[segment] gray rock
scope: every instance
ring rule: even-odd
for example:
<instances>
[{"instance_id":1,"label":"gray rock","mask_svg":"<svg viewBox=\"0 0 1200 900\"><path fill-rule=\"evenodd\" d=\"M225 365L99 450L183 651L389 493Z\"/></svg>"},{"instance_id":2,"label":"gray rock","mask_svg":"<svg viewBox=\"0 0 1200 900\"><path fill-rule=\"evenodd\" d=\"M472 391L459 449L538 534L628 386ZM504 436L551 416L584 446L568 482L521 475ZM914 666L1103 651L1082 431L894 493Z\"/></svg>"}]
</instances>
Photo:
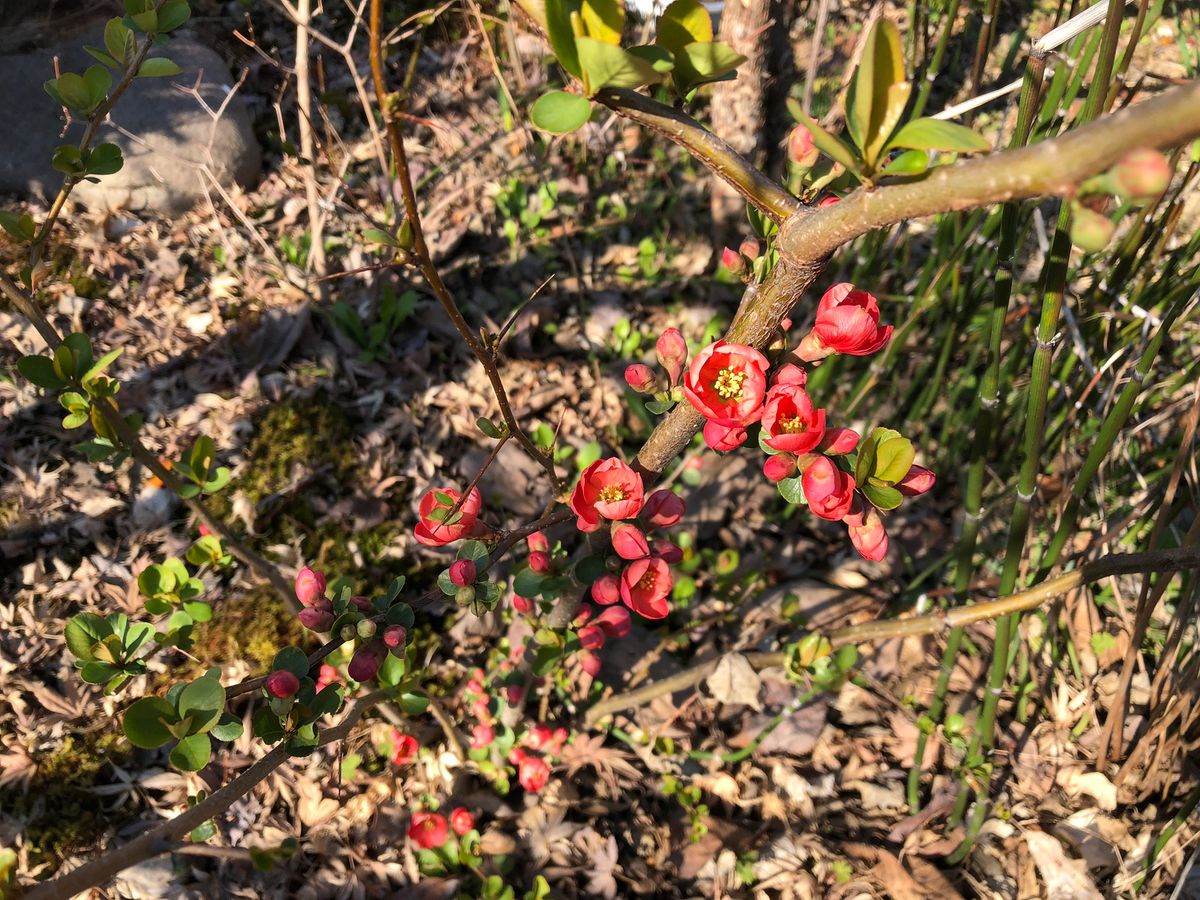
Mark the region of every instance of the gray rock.
<instances>
[{"instance_id":1,"label":"gray rock","mask_svg":"<svg viewBox=\"0 0 1200 900\"><path fill-rule=\"evenodd\" d=\"M221 185L253 186L260 172L261 154L241 99L235 95L219 117L214 117L235 83L225 63L211 50L198 43L185 32L179 32L154 55L168 56L184 70L177 76L137 79L116 104L110 121L136 137L132 138L106 123L97 140L119 144L126 160L122 170L95 183L82 182L71 196L92 206L178 214L203 197L204 166ZM63 132L63 113L43 90L43 83L54 75L54 57L59 57L61 71L82 72L95 61L81 48L86 44L103 46L101 26L58 46L19 55L0 56L0 119L6 126L0 136L0 191L54 196L63 178L49 164L55 148L67 142L78 143L84 126L76 120ZM193 88L199 78L198 97L175 86Z\"/></svg>"}]
</instances>

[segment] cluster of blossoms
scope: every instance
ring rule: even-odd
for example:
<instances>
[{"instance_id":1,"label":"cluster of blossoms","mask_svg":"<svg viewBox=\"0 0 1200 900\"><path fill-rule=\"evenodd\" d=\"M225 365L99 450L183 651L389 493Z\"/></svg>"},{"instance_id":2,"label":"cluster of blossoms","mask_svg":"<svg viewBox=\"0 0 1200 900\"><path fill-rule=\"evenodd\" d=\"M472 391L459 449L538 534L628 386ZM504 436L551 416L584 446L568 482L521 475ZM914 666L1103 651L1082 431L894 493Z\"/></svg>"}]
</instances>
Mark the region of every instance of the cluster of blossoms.
<instances>
[{"instance_id":1,"label":"cluster of blossoms","mask_svg":"<svg viewBox=\"0 0 1200 900\"><path fill-rule=\"evenodd\" d=\"M329 632L337 624L338 636L345 641L354 641L357 645L347 669L348 678L361 683L373 678L388 655L403 656L408 637L408 626L388 619L402 618L405 623L411 624L411 609L401 616L361 595L329 598L326 574L304 565L296 576L294 589L302 608L298 615L300 622L311 631ZM381 627L376 621L382 613L388 613ZM331 669L332 677L336 677L336 670ZM322 667L322 676L328 667Z\"/></svg>"},{"instance_id":2,"label":"cluster of blossoms","mask_svg":"<svg viewBox=\"0 0 1200 900\"><path fill-rule=\"evenodd\" d=\"M465 701L478 722L473 726L470 747L474 759L481 761L494 751L515 768L518 783L526 790L535 793L544 789L550 774L549 758L559 756L568 738L568 731L560 727L552 729L545 724L538 724L529 729L518 741L512 731L499 722L484 683L486 676L482 669L476 669L465 687ZM512 707L519 705L525 695L520 685L505 685L503 698ZM510 660L501 665L501 671L512 671L513 665ZM518 657L524 648L517 648L514 652Z\"/></svg>"},{"instance_id":3,"label":"cluster of blossoms","mask_svg":"<svg viewBox=\"0 0 1200 900\"><path fill-rule=\"evenodd\" d=\"M668 528L677 524L686 511L684 501L670 490L658 490L645 497L642 477L631 466L616 458L595 461L583 471L570 500L570 506L576 517L579 530L586 533L596 532L605 520L611 523L611 544L618 558L615 564L621 571L603 574L592 585L591 596L600 605L609 606L619 601L649 620L665 618L669 611L667 600L673 585L670 565L681 561L683 554L676 544L665 538L651 538L646 532L654 528ZM640 518L642 528L627 520Z\"/></svg>"},{"instance_id":4,"label":"cluster of blossoms","mask_svg":"<svg viewBox=\"0 0 1200 900\"><path fill-rule=\"evenodd\" d=\"M515 746L509 751L508 761L517 768L518 780L524 789L534 793L540 792L546 786L550 773L548 759L560 756L568 736L567 731L563 728L550 729L547 725L539 724L525 733L520 746Z\"/></svg>"},{"instance_id":5,"label":"cluster of blossoms","mask_svg":"<svg viewBox=\"0 0 1200 900\"><path fill-rule=\"evenodd\" d=\"M475 827L475 817L464 807L457 807L450 813L449 818L438 812L414 812L407 836L422 850L433 850L443 847L449 839L451 830L459 837L466 837Z\"/></svg>"},{"instance_id":6,"label":"cluster of blossoms","mask_svg":"<svg viewBox=\"0 0 1200 900\"><path fill-rule=\"evenodd\" d=\"M867 559L880 560L887 552L888 538L878 511L896 508L902 496L914 496L932 488L934 473L912 463L912 445L897 433L879 428L865 441L852 429L828 426L824 409L818 408L806 390L807 371L790 361L773 371L766 355L746 345L719 340L696 354L683 381L683 396L706 420L703 437L710 448L727 453L746 443L751 425L760 425L760 445L768 453L763 472L794 502L805 502L816 516L845 524L854 547ZM873 295L842 282L828 290L819 303L814 324L790 357L809 364L835 353L858 356L870 355L885 347L893 327L879 324L880 310Z\"/></svg>"},{"instance_id":7,"label":"cluster of blossoms","mask_svg":"<svg viewBox=\"0 0 1200 900\"><path fill-rule=\"evenodd\" d=\"M394 727L391 731L387 755L396 767L404 766L416 760L419 749L419 744L416 738L411 735L405 734Z\"/></svg>"},{"instance_id":8,"label":"cluster of blossoms","mask_svg":"<svg viewBox=\"0 0 1200 900\"><path fill-rule=\"evenodd\" d=\"M465 537L471 536L487 531L478 519L482 506L482 498L479 489L472 487L464 500L460 492L449 488L434 489L427 492L420 501L418 511L420 520L413 530L417 541L427 546L443 546Z\"/></svg>"}]
</instances>

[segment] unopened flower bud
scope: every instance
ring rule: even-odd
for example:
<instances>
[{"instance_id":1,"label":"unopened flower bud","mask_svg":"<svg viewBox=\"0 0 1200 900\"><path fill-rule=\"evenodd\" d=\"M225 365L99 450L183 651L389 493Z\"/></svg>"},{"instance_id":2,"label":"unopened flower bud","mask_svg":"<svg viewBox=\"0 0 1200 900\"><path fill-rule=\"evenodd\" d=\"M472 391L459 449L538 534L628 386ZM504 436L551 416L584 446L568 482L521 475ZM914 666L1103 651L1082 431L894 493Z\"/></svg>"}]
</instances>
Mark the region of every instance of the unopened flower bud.
<instances>
[{"instance_id":1,"label":"unopened flower bud","mask_svg":"<svg viewBox=\"0 0 1200 900\"><path fill-rule=\"evenodd\" d=\"M339 635L343 641L350 641L357 638L357 630L353 624L347 624L342 626Z\"/></svg>"},{"instance_id":2,"label":"unopened flower bud","mask_svg":"<svg viewBox=\"0 0 1200 900\"><path fill-rule=\"evenodd\" d=\"M524 688L520 685L510 685L505 688L505 696L509 705L516 706L520 704L524 696Z\"/></svg>"},{"instance_id":3,"label":"unopened flower bud","mask_svg":"<svg viewBox=\"0 0 1200 900\"><path fill-rule=\"evenodd\" d=\"M746 269L745 261L740 253L728 247L724 247L721 256L721 262L722 266L735 275L741 275Z\"/></svg>"},{"instance_id":4,"label":"unopened flower bud","mask_svg":"<svg viewBox=\"0 0 1200 900\"><path fill-rule=\"evenodd\" d=\"M670 527L676 525L682 518L686 511L686 503L681 497L671 491L663 489L655 491L647 498L643 513L646 522L652 526L661 527Z\"/></svg>"},{"instance_id":5,"label":"unopened flower bud","mask_svg":"<svg viewBox=\"0 0 1200 900\"><path fill-rule=\"evenodd\" d=\"M666 371L672 387L678 382L688 358L687 342L678 328L668 328L658 338L656 344L656 355L659 363Z\"/></svg>"},{"instance_id":6,"label":"unopened flower bud","mask_svg":"<svg viewBox=\"0 0 1200 900\"><path fill-rule=\"evenodd\" d=\"M804 169L811 168L815 163L819 154L814 144L812 133L807 127L801 124L794 127L789 135L787 147L789 159L794 165Z\"/></svg>"},{"instance_id":7,"label":"unopened flower bud","mask_svg":"<svg viewBox=\"0 0 1200 900\"><path fill-rule=\"evenodd\" d=\"M455 595L456 603L462 606L467 606L475 600L476 592L473 586L469 585L459 588Z\"/></svg>"},{"instance_id":8,"label":"unopened flower bud","mask_svg":"<svg viewBox=\"0 0 1200 900\"><path fill-rule=\"evenodd\" d=\"M636 363L630 365L625 369L624 376L627 385L637 393L653 393L657 388L657 377L651 368L644 364Z\"/></svg>"},{"instance_id":9,"label":"unopened flower bud","mask_svg":"<svg viewBox=\"0 0 1200 900\"><path fill-rule=\"evenodd\" d=\"M797 475L796 458L790 454L781 453L776 455L768 456L764 462L763 470L767 479L773 483L777 483L787 478Z\"/></svg>"},{"instance_id":10,"label":"unopened flower bud","mask_svg":"<svg viewBox=\"0 0 1200 900\"><path fill-rule=\"evenodd\" d=\"M739 251L742 256L752 261L757 259L762 251L759 243L756 239L748 237L744 239L739 248Z\"/></svg>"},{"instance_id":11,"label":"unopened flower bud","mask_svg":"<svg viewBox=\"0 0 1200 900\"><path fill-rule=\"evenodd\" d=\"M578 654L578 658L583 669L587 674L593 678L597 677L600 673L601 667L601 660L598 655L589 650L583 649Z\"/></svg>"},{"instance_id":12,"label":"unopened flower bud","mask_svg":"<svg viewBox=\"0 0 1200 900\"><path fill-rule=\"evenodd\" d=\"M526 615L530 614L534 611L535 605L534 600L515 594L512 598L513 607L520 613Z\"/></svg>"},{"instance_id":13,"label":"unopened flower bud","mask_svg":"<svg viewBox=\"0 0 1200 900\"><path fill-rule=\"evenodd\" d=\"M663 539L656 539L653 544L653 549L654 555L662 559L669 564L673 565L682 561L683 557L683 552L681 548L671 541Z\"/></svg>"},{"instance_id":14,"label":"unopened flower bud","mask_svg":"<svg viewBox=\"0 0 1200 900\"><path fill-rule=\"evenodd\" d=\"M1172 173L1167 157L1159 151L1152 149L1140 149L1131 152L1121 159L1111 172L1111 182L1114 188L1122 198L1132 200L1145 200L1152 199L1166 190L1169 185Z\"/></svg>"},{"instance_id":15,"label":"unopened flower bud","mask_svg":"<svg viewBox=\"0 0 1200 900\"><path fill-rule=\"evenodd\" d=\"M300 687L300 680L293 672L286 670L277 670L268 675L265 684L266 690L271 696L281 699L286 699L295 695Z\"/></svg>"},{"instance_id":16,"label":"unopened flower bud","mask_svg":"<svg viewBox=\"0 0 1200 900\"><path fill-rule=\"evenodd\" d=\"M594 651L603 647L605 642L606 636L604 630L596 625L586 625L578 630L577 635L581 645L584 649Z\"/></svg>"},{"instance_id":17,"label":"unopened flower bud","mask_svg":"<svg viewBox=\"0 0 1200 900\"><path fill-rule=\"evenodd\" d=\"M552 562L550 554L542 551L536 551L529 554L529 563L530 569L539 574L550 574L552 570Z\"/></svg>"},{"instance_id":18,"label":"unopened flower bud","mask_svg":"<svg viewBox=\"0 0 1200 900\"><path fill-rule=\"evenodd\" d=\"M295 591L297 598L303 606L312 606L319 600L325 598L326 582L324 574L305 566L300 569L295 579Z\"/></svg>"},{"instance_id":19,"label":"unopened flower bud","mask_svg":"<svg viewBox=\"0 0 1200 900\"><path fill-rule=\"evenodd\" d=\"M383 643L390 649L396 649L403 648L407 640L407 630L402 625L390 625L385 628L383 634Z\"/></svg>"},{"instance_id":20,"label":"unopened flower bud","mask_svg":"<svg viewBox=\"0 0 1200 900\"><path fill-rule=\"evenodd\" d=\"M858 433L851 428L838 427L827 429L823 438L817 448L819 452L831 455L843 455L852 451L857 447L860 437Z\"/></svg>"},{"instance_id":21,"label":"unopened flower bud","mask_svg":"<svg viewBox=\"0 0 1200 900\"><path fill-rule=\"evenodd\" d=\"M612 526L611 539L613 548L622 559L631 560L641 559L649 555L649 547L645 536L636 526L623 522L617 522Z\"/></svg>"},{"instance_id":22,"label":"unopened flower bud","mask_svg":"<svg viewBox=\"0 0 1200 900\"><path fill-rule=\"evenodd\" d=\"M543 531L536 531L526 537L527 549L531 552L544 552L548 553L550 550L550 545L549 540Z\"/></svg>"},{"instance_id":23,"label":"unopened flower bud","mask_svg":"<svg viewBox=\"0 0 1200 900\"><path fill-rule=\"evenodd\" d=\"M593 583L590 591L592 599L597 603L605 606L617 603L620 599L620 583L618 577L614 574L604 574Z\"/></svg>"},{"instance_id":24,"label":"unopened flower bud","mask_svg":"<svg viewBox=\"0 0 1200 900\"><path fill-rule=\"evenodd\" d=\"M362 619L356 623L356 630L357 634L360 638L367 639L372 638L376 634L377 628L376 623L370 619Z\"/></svg>"},{"instance_id":25,"label":"unopened flower bud","mask_svg":"<svg viewBox=\"0 0 1200 900\"><path fill-rule=\"evenodd\" d=\"M449 577L452 583L460 588L470 586L475 583L477 576L477 568L474 562L468 558L462 560L458 560L451 564L449 571Z\"/></svg>"},{"instance_id":26,"label":"unopened flower bud","mask_svg":"<svg viewBox=\"0 0 1200 900\"><path fill-rule=\"evenodd\" d=\"M386 653L386 649L381 641L373 641L362 646L356 651L347 668L347 675L356 682L366 682L376 675Z\"/></svg>"},{"instance_id":27,"label":"unopened flower bud","mask_svg":"<svg viewBox=\"0 0 1200 900\"><path fill-rule=\"evenodd\" d=\"M817 204L819 208L823 208L828 207L840 202L841 198L832 194L827 194L820 199Z\"/></svg>"},{"instance_id":28,"label":"unopened flower bud","mask_svg":"<svg viewBox=\"0 0 1200 900\"><path fill-rule=\"evenodd\" d=\"M349 602L360 612L366 615L374 614L375 610L370 600L364 596L359 595L351 597Z\"/></svg>"},{"instance_id":29,"label":"unopened flower bud","mask_svg":"<svg viewBox=\"0 0 1200 900\"><path fill-rule=\"evenodd\" d=\"M334 617L333 612L311 607L300 610L298 616L299 620L304 627L310 630L323 632L329 630L333 623Z\"/></svg>"},{"instance_id":30,"label":"unopened flower bud","mask_svg":"<svg viewBox=\"0 0 1200 900\"><path fill-rule=\"evenodd\" d=\"M1115 226L1109 218L1086 207L1076 205L1072 211L1070 229L1070 239L1074 245L1087 252L1098 252L1106 247L1115 232Z\"/></svg>"}]
</instances>

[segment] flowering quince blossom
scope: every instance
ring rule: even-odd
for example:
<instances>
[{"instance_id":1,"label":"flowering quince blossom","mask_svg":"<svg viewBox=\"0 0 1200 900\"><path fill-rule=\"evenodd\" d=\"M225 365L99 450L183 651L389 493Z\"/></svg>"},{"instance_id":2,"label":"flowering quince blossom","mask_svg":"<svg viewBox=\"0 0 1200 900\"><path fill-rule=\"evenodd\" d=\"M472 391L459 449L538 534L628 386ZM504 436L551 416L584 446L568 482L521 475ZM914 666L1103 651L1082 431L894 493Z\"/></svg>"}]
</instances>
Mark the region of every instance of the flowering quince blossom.
<instances>
[{"instance_id":1,"label":"flowering quince blossom","mask_svg":"<svg viewBox=\"0 0 1200 900\"><path fill-rule=\"evenodd\" d=\"M535 610L535 603L532 599L523 597L514 593L512 600L513 608L523 615L529 615Z\"/></svg>"},{"instance_id":2,"label":"flowering quince blossom","mask_svg":"<svg viewBox=\"0 0 1200 900\"><path fill-rule=\"evenodd\" d=\"M592 599L597 603L605 606L617 603L621 598L620 581L616 575L611 573L600 576L593 584L590 591Z\"/></svg>"},{"instance_id":3,"label":"flowering quince blossom","mask_svg":"<svg viewBox=\"0 0 1200 900\"><path fill-rule=\"evenodd\" d=\"M479 749L487 747L493 743L495 736L494 727L489 722L482 722L473 726L472 731L471 749Z\"/></svg>"},{"instance_id":4,"label":"flowering quince blossom","mask_svg":"<svg viewBox=\"0 0 1200 900\"><path fill-rule=\"evenodd\" d=\"M657 377L651 368L644 364L636 363L628 365L625 370L624 377L627 384L634 391L640 393L653 393L657 388Z\"/></svg>"},{"instance_id":5,"label":"flowering quince blossom","mask_svg":"<svg viewBox=\"0 0 1200 900\"><path fill-rule=\"evenodd\" d=\"M797 470L796 458L786 453L775 454L765 459L763 468L765 477L773 483L777 483L796 474Z\"/></svg>"},{"instance_id":6,"label":"flowering quince blossom","mask_svg":"<svg viewBox=\"0 0 1200 900\"><path fill-rule=\"evenodd\" d=\"M400 766L406 765L415 759L419 748L418 742L413 736L404 734L393 728L391 735L392 750L390 759L393 765Z\"/></svg>"},{"instance_id":7,"label":"flowering quince blossom","mask_svg":"<svg viewBox=\"0 0 1200 900\"><path fill-rule=\"evenodd\" d=\"M305 566L300 569L295 579L295 592L298 600L304 607L311 607L326 599L325 594L327 586L325 577L323 573Z\"/></svg>"},{"instance_id":8,"label":"flowering quince blossom","mask_svg":"<svg viewBox=\"0 0 1200 900\"><path fill-rule=\"evenodd\" d=\"M334 666L326 664L322 664L319 670L316 682L316 690L318 693L330 684L340 683L341 679L338 671Z\"/></svg>"},{"instance_id":9,"label":"flowering quince blossom","mask_svg":"<svg viewBox=\"0 0 1200 900\"><path fill-rule=\"evenodd\" d=\"M455 514L450 516L450 512L463 496L451 488L430 489L421 499L418 510L420 521L414 528L414 535L417 541L427 546L442 546L456 541L472 532L482 507L482 497L477 488L473 487ZM450 500L449 504L440 498L439 494Z\"/></svg>"},{"instance_id":10,"label":"flowering quince blossom","mask_svg":"<svg viewBox=\"0 0 1200 900\"><path fill-rule=\"evenodd\" d=\"M874 354L886 344L893 331L893 326L879 326L880 312L876 298L868 292L857 290L850 283L839 283L828 290L818 304L815 323L811 331L801 342L796 352L804 361L814 361L834 353L860 356Z\"/></svg>"},{"instance_id":11,"label":"flowering quince blossom","mask_svg":"<svg viewBox=\"0 0 1200 900\"><path fill-rule=\"evenodd\" d=\"M655 491L647 498L643 514L645 521L650 525L658 527L670 527L676 525L682 518L686 511L686 505L683 499L671 491L663 489Z\"/></svg>"},{"instance_id":12,"label":"flowering quince blossom","mask_svg":"<svg viewBox=\"0 0 1200 900\"><path fill-rule=\"evenodd\" d=\"M825 430L825 409L816 409L804 386L804 379L789 372L782 371L766 395L761 422L767 436L764 442L773 449L784 452L799 454L811 451L821 443ZM803 374L796 366L787 366L784 370L794 370Z\"/></svg>"},{"instance_id":13,"label":"flowering quince blossom","mask_svg":"<svg viewBox=\"0 0 1200 900\"><path fill-rule=\"evenodd\" d=\"M932 488L936 480L935 474L930 470L914 464L902 480L895 485L896 489L902 494L909 497L915 497L925 493Z\"/></svg>"},{"instance_id":14,"label":"flowering quince blossom","mask_svg":"<svg viewBox=\"0 0 1200 900\"><path fill-rule=\"evenodd\" d=\"M641 510L644 502L643 482L640 475L620 459L611 458L594 462L583 471L570 499L570 507L577 517L577 527L584 532L595 532L600 526L600 519L618 520L636 517Z\"/></svg>"},{"instance_id":15,"label":"flowering quince blossom","mask_svg":"<svg viewBox=\"0 0 1200 900\"><path fill-rule=\"evenodd\" d=\"M695 357L683 382L684 394L693 408L708 420L704 429L705 442L714 450L732 450L744 443L746 436L745 426L759 420L767 387L768 361L763 354L751 347L719 340L705 348Z\"/></svg>"},{"instance_id":16,"label":"flowering quince blossom","mask_svg":"<svg viewBox=\"0 0 1200 900\"><path fill-rule=\"evenodd\" d=\"M687 342L678 328L668 328L659 337L656 342L656 356L659 363L668 374L669 382L672 387L678 383L688 356Z\"/></svg>"},{"instance_id":17,"label":"flowering quince blossom","mask_svg":"<svg viewBox=\"0 0 1200 900\"><path fill-rule=\"evenodd\" d=\"M451 813L449 821L452 828L457 835L461 837L467 834L475 827L475 820L473 815L464 807L459 807L454 809Z\"/></svg>"},{"instance_id":18,"label":"flowering quince blossom","mask_svg":"<svg viewBox=\"0 0 1200 900\"><path fill-rule=\"evenodd\" d=\"M668 563L663 559L656 557L647 557L631 562L623 571L620 578L620 594L623 601L630 609L648 619L661 619L666 617L670 610L667 602L673 583Z\"/></svg>"},{"instance_id":19,"label":"flowering quince blossom","mask_svg":"<svg viewBox=\"0 0 1200 900\"><path fill-rule=\"evenodd\" d=\"M635 560L640 559L650 554L650 549L646 536L635 526L621 521L612 525L611 540L613 548L622 559L629 560Z\"/></svg>"},{"instance_id":20,"label":"flowering quince blossom","mask_svg":"<svg viewBox=\"0 0 1200 900\"><path fill-rule=\"evenodd\" d=\"M475 563L469 559L463 559L453 562L449 569L449 577L451 582L458 587L463 587L473 585L477 577L477 568Z\"/></svg>"},{"instance_id":21,"label":"flowering quince blossom","mask_svg":"<svg viewBox=\"0 0 1200 900\"><path fill-rule=\"evenodd\" d=\"M447 841L449 832L446 818L439 813L425 812L413 813L412 822L408 830L408 837L419 847L426 850L431 850L441 847Z\"/></svg>"},{"instance_id":22,"label":"flowering quince blossom","mask_svg":"<svg viewBox=\"0 0 1200 900\"><path fill-rule=\"evenodd\" d=\"M834 463L826 457L820 455L805 469L801 482L805 497L812 512L819 517L834 521L841 520L849 511L854 498L855 481L852 476L844 472Z\"/></svg>"},{"instance_id":23,"label":"flowering quince blossom","mask_svg":"<svg viewBox=\"0 0 1200 900\"><path fill-rule=\"evenodd\" d=\"M843 521L847 526L850 539L855 548L863 558L873 561L880 561L886 556L889 545L889 539L877 510L869 504L855 497L850 511L843 517Z\"/></svg>"},{"instance_id":24,"label":"flowering quince blossom","mask_svg":"<svg viewBox=\"0 0 1200 900\"><path fill-rule=\"evenodd\" d=\"M610 606L597 615L592 626L602 629L606 636L612 638L619 638L627 636L631 629L631 617L628 610L622 606Z\"/></svg>"}]
</instances>

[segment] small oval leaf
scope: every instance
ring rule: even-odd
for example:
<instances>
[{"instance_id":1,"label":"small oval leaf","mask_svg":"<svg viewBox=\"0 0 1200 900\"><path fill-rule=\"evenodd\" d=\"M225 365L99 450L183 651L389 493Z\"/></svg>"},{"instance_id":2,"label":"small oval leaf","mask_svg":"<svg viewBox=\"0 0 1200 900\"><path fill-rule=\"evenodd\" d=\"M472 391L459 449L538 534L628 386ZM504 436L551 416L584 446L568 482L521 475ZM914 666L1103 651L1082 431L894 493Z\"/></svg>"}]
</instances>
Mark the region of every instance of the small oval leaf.
<instances>
[{"instance_id":1,"label":"small oval leaf","mask_svg":"<svg viewBox=\"0 0 1200 900\"><path fill-rule=\"evenodd\" d=\"M553 91L541 97L534 104L530 113L533 124L541 130L555 134L565 134L576 130L587 121L591 113L592 104L586 97L561 91Z\"/></svg>"}]
</instances>

